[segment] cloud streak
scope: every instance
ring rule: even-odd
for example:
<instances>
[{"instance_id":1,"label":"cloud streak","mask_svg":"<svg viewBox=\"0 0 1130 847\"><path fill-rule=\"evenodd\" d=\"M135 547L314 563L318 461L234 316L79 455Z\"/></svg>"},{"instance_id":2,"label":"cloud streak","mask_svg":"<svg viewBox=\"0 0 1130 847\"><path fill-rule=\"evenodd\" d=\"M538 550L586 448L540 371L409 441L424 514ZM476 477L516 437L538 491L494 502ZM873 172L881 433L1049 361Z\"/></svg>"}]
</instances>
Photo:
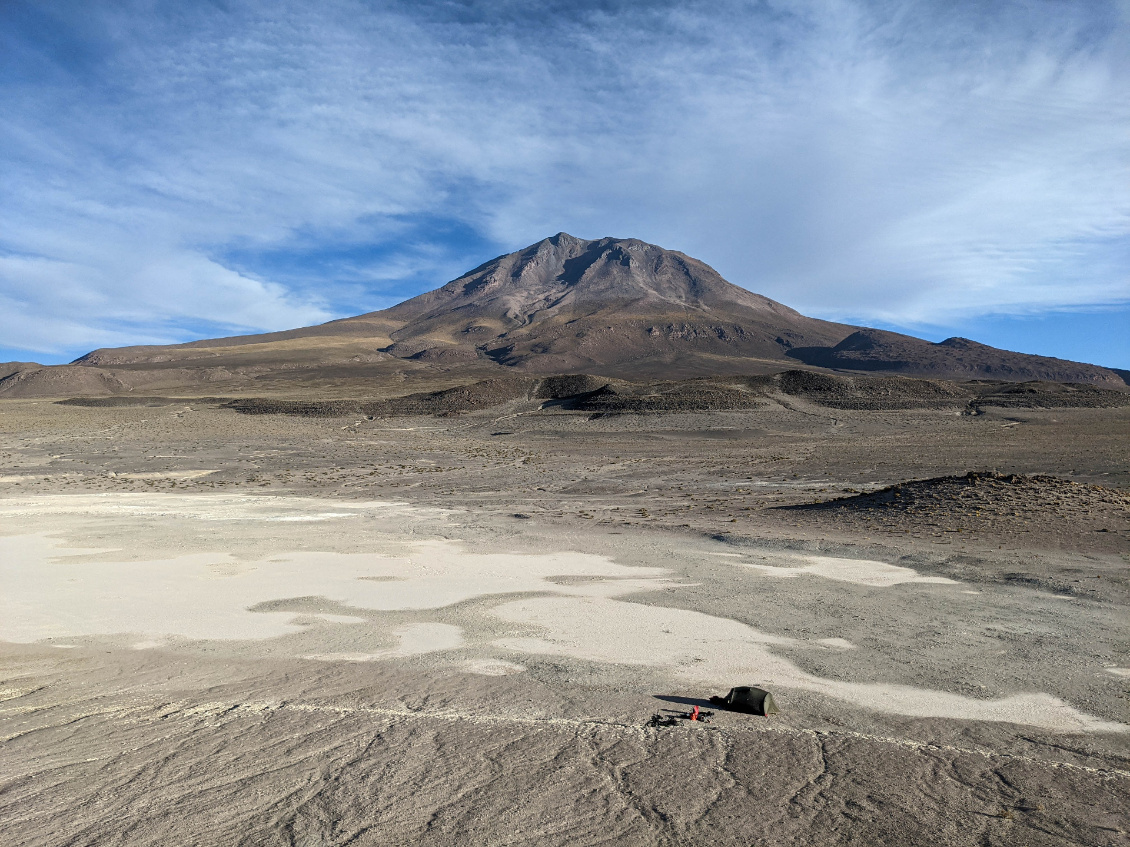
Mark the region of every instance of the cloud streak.
<instances>
[{"instance_id":1,"label":"cloud streak","mask_svg":"<svg viewBox=\"0 0 1130 847\"><path fill-rule=\"evenodd\" d=\"M102 344L292 326L383 306L441 283L486 258L563 229L585 237L629 234L697 255L737 283L823 317L913 326L990 313L1024 313L1130 302L1127 262L1130 225L1130 67L1125 4L1086 2L942 3L847 0L707 4L610 2L564 6L493 3L246 2L219 4L109 3L5 4L0 131L4 159L0 187L0 346L52 354Z\"/></svg>"}]
</instances>

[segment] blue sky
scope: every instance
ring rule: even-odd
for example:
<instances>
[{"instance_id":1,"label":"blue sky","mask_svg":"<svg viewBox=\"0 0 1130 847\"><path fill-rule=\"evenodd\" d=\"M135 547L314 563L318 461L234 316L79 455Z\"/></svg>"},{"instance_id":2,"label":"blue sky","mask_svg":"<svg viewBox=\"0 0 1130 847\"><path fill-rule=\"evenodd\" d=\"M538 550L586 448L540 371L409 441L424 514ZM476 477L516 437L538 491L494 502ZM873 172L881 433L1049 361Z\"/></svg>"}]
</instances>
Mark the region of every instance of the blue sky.
<instances>
[{"instance_id":1,"label":"blue sky","mask_svg":"<svg viewBox=\"0 0 1130 847\"><path fill-rule=\"evenodd\" d=\"M0 4L0 360L66 361L97 346L168 342L309 324L384 307L445 282L483 261L563 230L581 237L639 237L712 263L728 279L814 316L897 329L937 340L956 333L1004 347L1130 368L1130 3L1125 0L692 2L371 2L8 0Z\"/></svg>"}]
</instances>

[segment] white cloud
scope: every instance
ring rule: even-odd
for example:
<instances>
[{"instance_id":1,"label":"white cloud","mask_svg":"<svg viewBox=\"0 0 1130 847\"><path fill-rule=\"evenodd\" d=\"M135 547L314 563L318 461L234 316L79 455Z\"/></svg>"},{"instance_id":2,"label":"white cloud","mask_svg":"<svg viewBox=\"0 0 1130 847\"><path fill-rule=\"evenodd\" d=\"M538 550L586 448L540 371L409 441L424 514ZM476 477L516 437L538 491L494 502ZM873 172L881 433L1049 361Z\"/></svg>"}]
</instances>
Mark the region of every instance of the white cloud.
<instances>
[{"instance_id":1,"label":"white cloud","mask_svg":"<svg viewBox=\"0 0 1130 847\"><path fill-rule=\"evenodd\" d=\"M1126 268L1130 166L1130 64L1125 11L1100 2L945 3L845 0L749 3L608 3L535 12L522 4L410 4L373 8L352 0L319 3L143 4L125 7L56 4L33 25L9 10L13 71L0 71L0 147L6 150L0 194L0 295L8 300L3 346L59 350L124 332L166 341L208 324L272 330L387 304L387 284L401 273L435 286L491 253L512 249L562 229L584 236L632 235L697 255L732 280L813 314L909 324L993 311L1026 312L1130 300ZM473 247L427 232L431 220L453 221L482 236ZM327 258L324 262L259 263L257 251ZM382 248L370 257L336 256L347 247L369 243Z\"/></svg>"},{"instance_id":2,"label":"white cloud","mask_svg":"<svg viewBox=\"0 0 1130 847\"><path fill-rule=\"evenodd\" d=\"M116 243L103 254L88 255L84 261L60 261L32 257L0 256L0 335L6 348L48 353L99 346L162 343L178 336L186 324L221 332L276 326L293 326L329 319L329 313L307 301L296 303L281 286L243 276L192 252L161 249L151 252L135 248L123 257L115 254L124 247Z\"/></svg>"}]
</instances>

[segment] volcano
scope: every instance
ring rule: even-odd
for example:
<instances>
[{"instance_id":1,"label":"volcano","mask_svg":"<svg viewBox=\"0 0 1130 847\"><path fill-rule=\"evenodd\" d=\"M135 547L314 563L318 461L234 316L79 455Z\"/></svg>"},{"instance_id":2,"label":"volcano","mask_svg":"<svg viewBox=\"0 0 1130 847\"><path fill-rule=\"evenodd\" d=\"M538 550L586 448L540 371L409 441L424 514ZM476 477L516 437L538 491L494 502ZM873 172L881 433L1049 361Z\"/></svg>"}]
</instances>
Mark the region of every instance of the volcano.
<instances>
[{"instance_id":1,"label":"volcano","mask_svg":"<svg viewBox=\"0 0 1130 847\"><path fill-rule=\"evenodd\" d=\"M793 346L836 344L855 328L809 318L781 304L727 282L711 266L683 254L632 239L581 240L562 232L518 252L499 257L438 289L402 303L382 314L405 323L392 333L391 353L435 360L479 354L512 368L540 374L592 370L626 376L671 374L682 376L732 370L742 360L780 361Z\"/></svg>"},{"instance_id":2,"label":"volcano","mask_svg":"<svg viewBox=\"0 0 1130 847\"><path fill-rule=\"evenodd\" d=\"M1073 382L1125 388L1123 376L1100 366L1005 351L956 337L936 344L901 334L814 319L729 282L703 261L635 239L580 239L562 232L515 252L495 258L443 286L387 309L301 329L172 345L99 349L64 367L37 368L25 366L0 381L0 396L112 393L202 385L241 389L249 382L272 390L327 381L335 383L428 373L448 375L449 381L517 372L539 375L588 372L625 379L684 378L725 374L762 374L800 365L812 369L970 380Z\"/></svg>"}]
</instances>

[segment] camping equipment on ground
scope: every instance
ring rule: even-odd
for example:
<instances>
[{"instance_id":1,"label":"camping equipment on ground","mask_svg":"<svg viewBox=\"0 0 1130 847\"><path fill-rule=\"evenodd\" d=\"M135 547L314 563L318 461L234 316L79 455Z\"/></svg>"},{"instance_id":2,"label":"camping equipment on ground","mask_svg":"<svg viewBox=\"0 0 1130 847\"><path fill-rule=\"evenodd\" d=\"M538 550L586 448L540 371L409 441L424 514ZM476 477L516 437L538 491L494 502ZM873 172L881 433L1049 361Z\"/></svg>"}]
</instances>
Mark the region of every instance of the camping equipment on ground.
<instances>
[{"instance_id":1,"label":"camping equipment on ground","mask_svg":"<svg viewBox=\"0 0 1130 847\"><path fill-rule=\"evenodd\" d=\"M701 723L708 723L715 713L711 711L703 711L696 704L691 712L682 713L678 713L671 715L665 715L661 713L655 713L647 723L647 727L666 727L678 725L680 720L684 720L693 721Z\"/></svg>"},{"instance_id":2,"label":"camping equipment on ground","mask_svg":"<svg viewBox=\"0 0 1130 847\"><path fill-rule=\"evenodd\" d=\"M763 716L780 713L771 693L763 689L752 686L733 687L725 697L711 696L710 701L715 704L732 711L738 711Z\"/></svg>"}]
</instances>

